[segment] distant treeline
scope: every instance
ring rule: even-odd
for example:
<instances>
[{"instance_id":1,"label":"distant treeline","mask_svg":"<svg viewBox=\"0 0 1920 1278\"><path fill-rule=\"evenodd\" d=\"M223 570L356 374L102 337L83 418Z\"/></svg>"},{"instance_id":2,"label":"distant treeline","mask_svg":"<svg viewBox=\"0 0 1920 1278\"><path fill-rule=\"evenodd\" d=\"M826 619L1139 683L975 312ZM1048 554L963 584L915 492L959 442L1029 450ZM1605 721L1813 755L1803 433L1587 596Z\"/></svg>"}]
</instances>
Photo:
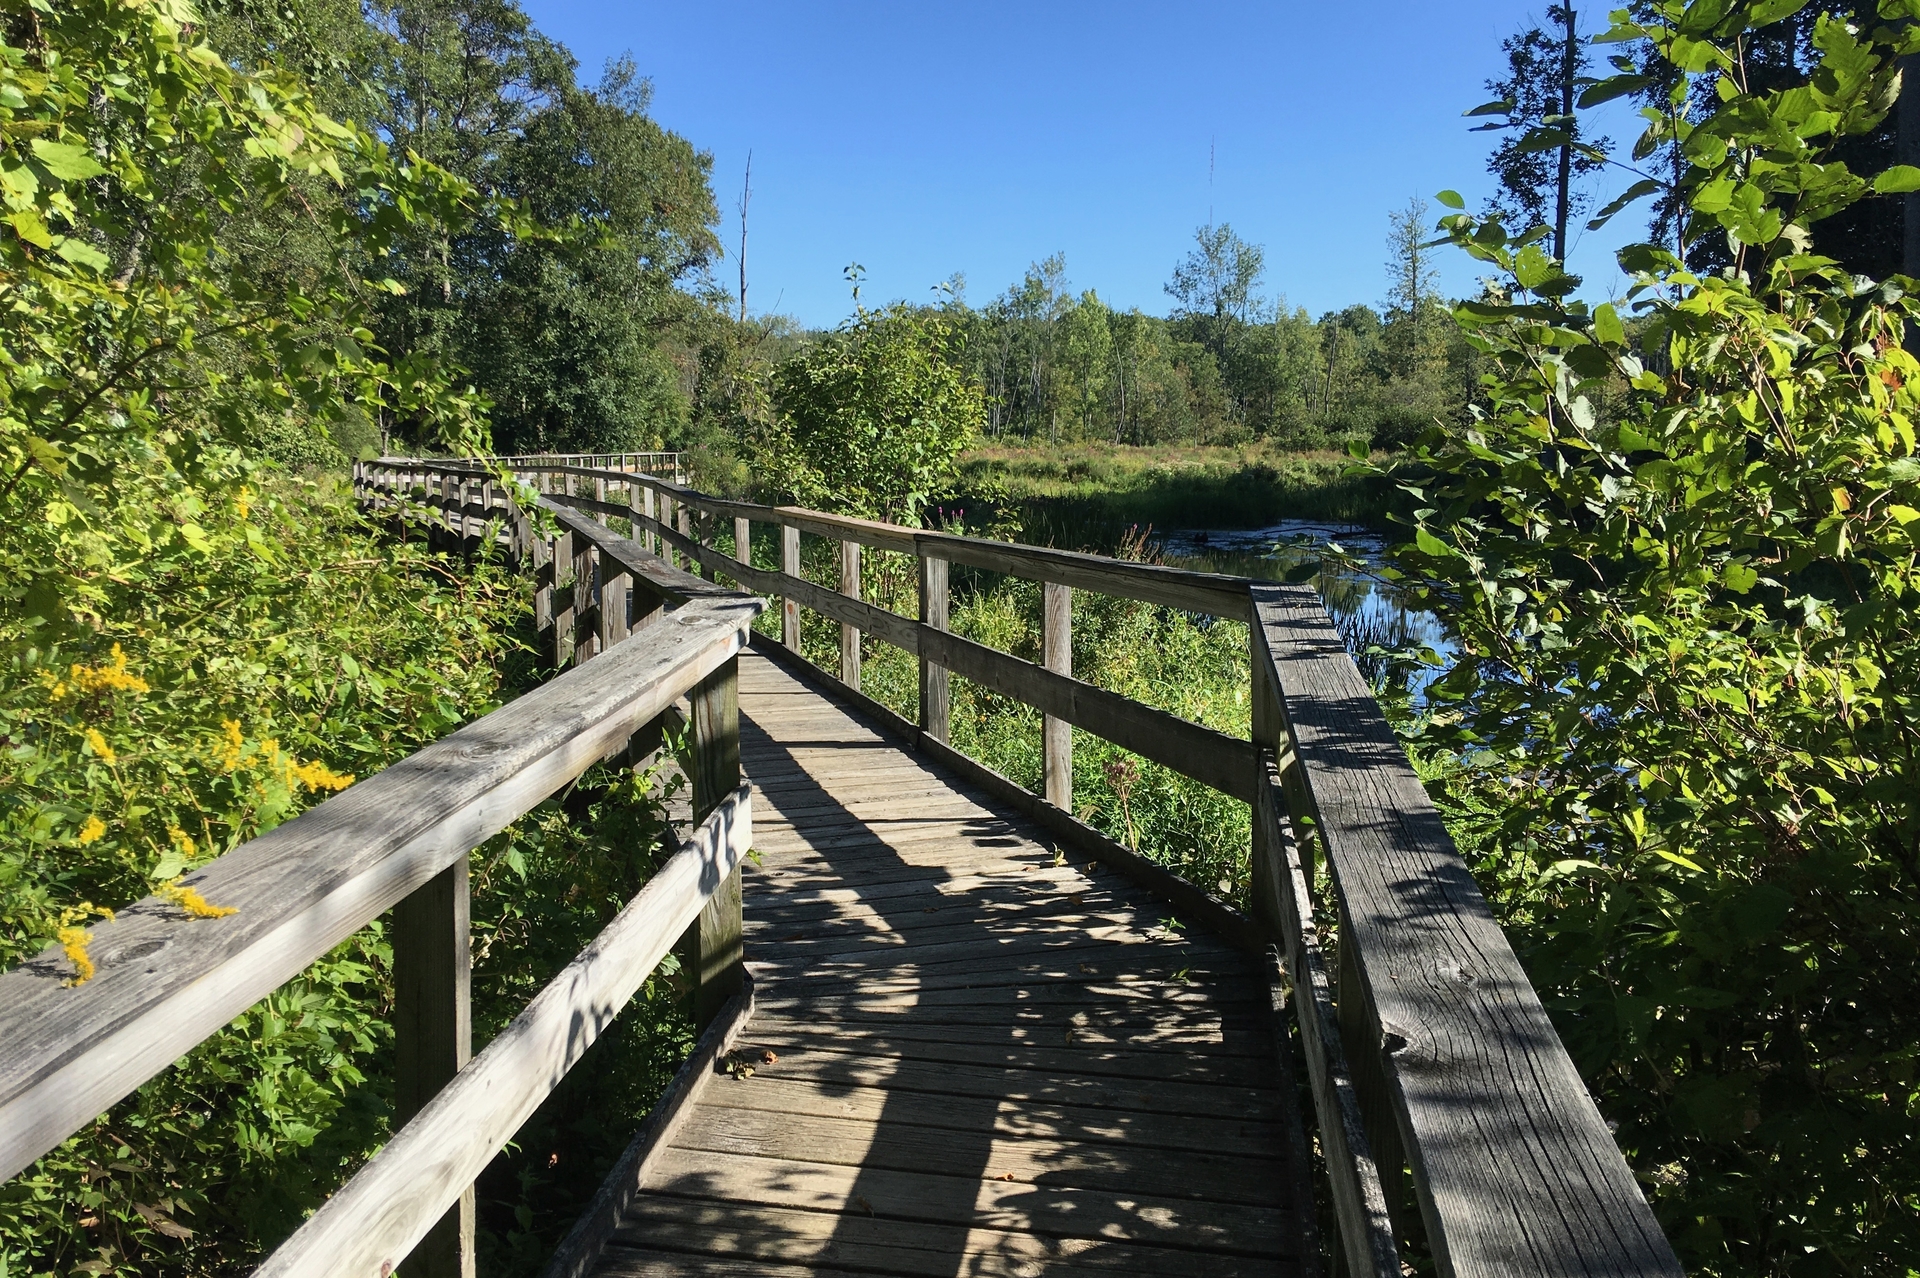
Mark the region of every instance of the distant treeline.
<instances>
[{"instance_id":1,"label":"distant treeline","mask_svg":"<svg viewBox=\"0 0 1920 1278\"><path fill-rule=\"evenodd\" d=\"M1193 251L1176 268L1167 289L1173 303L1166 317L1110 307L1093 289L1077 292L1067 284L1062 254L1033 265L1020 282L978 309L954 296L945 309L964 334L967 364L988 395L988 435L996 441L1235 444L1263 438L1285 448L1314 449L1354 442L1389 448L1403 445L1428 426L1461 412L1475 379L1473 352L1447 320L1419 240L1427 212L1418 202L1392 218L1390 295L1379 308L1359 303L1314 319L1303 309L1258 296L1263 254L1224 225L1199 229Z\"/></svg>"}]
</instances>

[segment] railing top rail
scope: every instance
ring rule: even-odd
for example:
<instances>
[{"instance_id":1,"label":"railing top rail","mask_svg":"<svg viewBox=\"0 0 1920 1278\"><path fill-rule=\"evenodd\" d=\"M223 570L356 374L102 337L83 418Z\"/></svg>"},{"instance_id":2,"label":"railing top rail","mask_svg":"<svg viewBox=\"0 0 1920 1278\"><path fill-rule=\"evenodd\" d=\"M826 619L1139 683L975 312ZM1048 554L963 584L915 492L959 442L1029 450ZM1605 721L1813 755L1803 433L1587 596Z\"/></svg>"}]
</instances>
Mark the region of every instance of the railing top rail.
<instances>
[{"instance_id":1,"label":"railing top rail","mask_svg":"<svg viewBox=\"0 0 1920 1278\"><path fill-rule=\"evenodd\" d=\"M1243 621L1252 619L1246 592L1254 579L1151 564L1135 563L1095 554L1032 546L909 527L797 507L777 506L713 497L674 481L632 473L560 464L532 464L511 468L532 473L566 474L640 484L683 504L710 514L778 524L823 536L882 549L928 556L983 569Z\"/></svg>"},{"instance_id":2,"label":"railing top rail","mask_svg":"<svg viewBox=\"0 0 1920 1278\"><path fill-rule=\"evenodd\" d=\"M92 929L93 979L68 986L69 966L57 947L0 976L0 1180L11 1177L331 948L621 744L738 652L763 602L738 591L692 601L627 641L191 873L184 881L216 905L237 908L231 917L195 920L161 897L149 897Z\"/></svg>"},{"instance_id":3,"label":"railing top rail","mask_svg":"<svg viewBox=\"0 0 1920 1278\"><path fill-rule=\"evenodd\" d=\"M1355 1066L1371 1069L1385 1089L1414 1176L1428 1236L1442 1275L1559 1274L1680 1275L1679 1263L1528 978L1387 720L1314 592L1304 586L1254 585L1256 660L1264 663L1280 702L1333 882L1341 928L1342 963L1358 978L1340 980L1341 1019L1378 1028L1367 1054L1348 1049Z\"/></svg>"}]
</instances>

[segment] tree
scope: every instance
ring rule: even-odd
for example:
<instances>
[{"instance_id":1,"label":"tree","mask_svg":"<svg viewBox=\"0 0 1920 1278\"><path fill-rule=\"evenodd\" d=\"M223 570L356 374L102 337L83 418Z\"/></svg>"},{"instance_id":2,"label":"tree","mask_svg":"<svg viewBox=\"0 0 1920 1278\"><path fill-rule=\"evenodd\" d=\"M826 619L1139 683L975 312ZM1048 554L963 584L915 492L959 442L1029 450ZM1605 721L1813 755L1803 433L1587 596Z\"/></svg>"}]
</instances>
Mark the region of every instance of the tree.
<instances>
[{"instance_id":1,"label":"tree","mask_svg":"<svg viewBox=\"0 0 1920 1278\"><path fill-rule=\"evenodd\" d=\"M1196 228L1195 247L1176 267L1164 290L1175 302L1173 317L1194 322L1199 340L1212 352L1217 362L1224 365L1239 331L1253 319L1261 303L1256 290L1264 272L1264 249L1241 240L1227 223Z\"/></svg>"},{"instance_id":2,"label":"tree","mask_svg":"<svg viewBox=\"0 0 1920 1278\"><path fill-rule=\"evenodd\" d=\"M1390 375L1417 380L1431 374L1442 353L1440 326L1445 320L1439 305L1438 268L1428 242L1430 205L1424 200L1414 196L1403 210L1389 212L1388 257L1386 264L1388 279L1383 348L1388 355Z\"/></svg>"},{"instance_id":3,"label":"tree","mask_svg":"<svg viewBox=\"0 0 1920 1278\"><path fill-rule=\"evenodd\" d=\"M1500 189L1487 214L1521 231L1544 225L1552 227L1551 250L1556 261L1566 260L1569 220L1589 206L1590 199L1575 187L1581 178L1604 169L1609 142L1606 138L1587 139L1578 115L1578 94L1590 84L1588 54L1577 30L1577 13L1570 4L1558 4L1547 10L1551 34L1534 25L1504 40L1508 76L1485 83L1497 99L1474 110L1469 115L1499 114L1503 119L1478 127L1509 132L1488 162L1488 171L1498 180Z\"/></svg>"},{"instance_id":4,"label":"tree","mask_svg":"<svg viewBox=\"0 0 1920 1278\"><path fill-rule=\"evenodd\" d=\"M781 417L781 434L769 444L768 457L798 500L848 514L917 526L927 500L957 478L956 458L986 424L983 394L959 366L955 327L943 313L897 305L878 312L860 308L848 323L817 345L783 363L774 373L774 403Z\"/></svg>"},{"instance_id":5,"label":"tree","mask_svg":"<svg viewBox=\"0 0 1920 1278\"><path fill-rule=\"evenodd\" d=\"M1912 603L1920 583L1920 366L1899 341L1919 308L1901 284L1878 284L1811 250L1819 224L1864 199L1920 184L1920 173L1853 171L1841 148L1882 128L1899 82L1896 58L1920 50L1920 27L1817 18L1811 38L1819 58L1794 82L1743 85L1741 61L1776 4L1661 1L1608 35L1645 42L1675 69L1716 74L1715 106L1685 129L1679 190L1698 234L1718 233L1733 270L1701 275L1669 245L1635 244L1619 254L1638 318L1572 298L1569 276L1541 247L1463 211L1443 219L1454 240L1528 300L1466 304L1455 312L1488 362L1484 394L1465 429L1428 433L1413 540L1394 559L1414 593L1456 618L1463 656L1430 690L1418 737L1549 1009L1691 1272L1714 1275L1900 1273L1920 1249L1920 1116L1913 1084L1920 1024L1920 630ZM1635 152L1648 155L1671 126L1657 110Z\"/></svg>"}]
</instances>

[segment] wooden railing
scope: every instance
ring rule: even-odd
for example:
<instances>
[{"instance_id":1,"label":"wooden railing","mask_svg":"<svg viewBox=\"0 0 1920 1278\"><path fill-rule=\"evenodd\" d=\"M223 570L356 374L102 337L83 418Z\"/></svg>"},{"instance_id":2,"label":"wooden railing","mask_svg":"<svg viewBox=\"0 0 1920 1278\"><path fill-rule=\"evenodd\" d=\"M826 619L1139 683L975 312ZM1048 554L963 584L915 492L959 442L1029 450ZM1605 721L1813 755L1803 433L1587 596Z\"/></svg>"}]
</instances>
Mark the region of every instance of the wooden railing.
<instances>
[{"instance_id":1,"label":"wooden railing","mask_svg":"<svg viewBox=\"0 0 1920 1278\"><path fill-rule=\"evenodd\" d=\"M473 1180L595 1041L678 939L696 983L696 1018L712 1033L741 1014L740 863L751 842L751 789L740 779L736 660L761 601L671 569L650 556L644 570L658 604L642 633L610 637L594 659L188 874L183 882L232 915L196 920L163 897L149 897L93 928L94 977L78 986L59 947L0 976L0 1181L13 1176L373 919L393 910L397 1131L382 1150L264 1262L260 1274L380 1278L412 1254L411 1273L473 1274ZM600 760L654 752L668 723L680 720L676 701L688 706L695 828L640 893L491 1043L469 1061L468 852ZM499 494L465 482L433 494L441 535L453 536L445 507L460 507L460 535L522 549L537 543L528 520Z\"/></svg>"},{"instance_id":2,"label":"wooden railing","mask_svg":"<svg viewBox=\"0 0 1920 1278\"><path fill-rule=\"evenodd\" d=\"M1426 1249L1442 1275L1679 1275L1679 1264L1508 942L1317 597L1307 588L977 539L790 508L713 498L661 478L537 460L512 467L558 520L559 535L535 547L544 631L558 664L591 653L653 617L657 590L645 580L676 558L782 602L782 645L797 654L803 606L842 625L836 690L1085 850L1192 910L1226 939L1263 952L1272 945L1300 1037L1348 1273L1398 1278L1403 1244ZM1253 714L1251 740L1240 740L1075 679L1071 661L1071 590L1091 591L1249 623ZM1252 805L1252 916L1161 869L1072 816L1071 724ZM948 746L948 675L954 672L1044 712L1044 796L1016 786ZM961 564L1045 583L1042 662L1027 662L949 632L949 564ZM505 496L481 470L393 460L364 466L359 480L372 505L432 499L449 527L505 516ZM919 723L910 725L859 694L862 632L914 653L919 663ZM908 618L860 599L862 547L912 554L918 562L918 616ZM800 576L802 534L837 542L838 592ZM751 564L753 523L779 528L779 568ZM732 521L734 555L713 546L721 521ZM1326 929L1337 934L1337 964L1327 960ZM632 538L617 538L606 525L624 522Z\"/></svg>"},{"instance_id":3,"label":"wooden railing","mask_svg":"<svg viewBox=\"0 0 1920 1278\"><path fill-rule=\"evenodd\" d=\"M649 474L671 479L677 483L685 483L687 453L672 451L597 453L589 454L551 453L499 456L477 459L489 464L512 466L551 464Z\"/></svg>"}]
</instances>

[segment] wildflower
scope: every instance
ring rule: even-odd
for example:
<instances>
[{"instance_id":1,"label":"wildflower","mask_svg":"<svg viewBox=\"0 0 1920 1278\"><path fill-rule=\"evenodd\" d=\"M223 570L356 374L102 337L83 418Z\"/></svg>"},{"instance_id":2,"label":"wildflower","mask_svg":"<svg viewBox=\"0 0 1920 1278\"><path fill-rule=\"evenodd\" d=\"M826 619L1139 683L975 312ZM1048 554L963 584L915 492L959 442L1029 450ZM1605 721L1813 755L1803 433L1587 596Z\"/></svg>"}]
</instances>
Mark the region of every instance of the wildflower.
<instances>
[{"instance_id":1,"label":"wildflower","mask_svg":"<svg viewBox=\"0 0 1920 1278\"><path fill-rule=\"evenodd\" d=\"M111 650L110 663L104 666L86 667L75 664L70 669L70 681L80 693L89 694L107 691L123 691L143 693L149 691L149 685L137 676L131 674L126 670L127 659L120 645L116 643Z\"/></svg>"},{"instance_id":2,"label":"wildflower","mask_svg":"<svg viewBox=\"0 0 1920 1278\"><path fill-rule=\"evenodd\" d=\"M238 768L244 748L244 741L240 725L237 720L223 720L225 736L221 763L224 771L231 772Z\"/></svg>"},{"instance_id":3,"label":"wildflower","mask_svg":"<svg viewBox=\"0 0 1920 1278\"><path fill-rule=\"evenodd\" d=\"M173 845L180 853L183 858L189 861L193 860L197 853L196 845L193 840L185 831L178 827L169 827L169 836Z\"/></svg>"},{"instance_id":4,"label":"wildflower","mask_svg":"<svg viewBox=\"0 0 1920 1278\"><path fill-rule=\"evenodd\" d=\"M74 966L75 974L69 984L77 986L85 983L93 977L96 970L86 948L93 938L92 932L80 927L61 927L56 935L65 955Z\"/></svg>"},{"instance_id":5,"label":"wildflower","mask_svg":"<svg viewBox=\"0 0 1920 1278\"><path fill-rule=\"evenodd\" d=\"M93 728L87 728L85 734L87 743L97 755L110 765L117 763L117 756L99 731Z\"/></svg>"},{"instance_id":6,"label":"wildflower","mask_svg":"<svg viewBox=\"0 0 1920 1278\"><path fill-rule=\"evenodd\" d=\"M83 824L77 836L77 842L81 845L87 845L97 841L106 834L107 825L96 815L90 815Z\"/></svg>"},{"instance_id":7,"label":"wildflower","mask_svg":"<svg viewBox=\"0 0 1920 1278\"><path fill-rule=\"evenodd\" d=\"M159 888L159 895L179 906L192 917L209 919L229 916L239 912L237 907L213 905L206 900L197 889L183 885L177 879Z\"/></svg>"},{"instance_id":8,"label":"wildflower","mask_svg":"<svg viewBox=\"0 0 1920 1278\"><path fill-rule=\"evenodd\" d=\"M310 790L343 790L354 782L353 775L335 773L318 761L305 764L291 764L288 770L289 776L304 785Z\"/></svg>"},{"instance_id":9,"label":"wildflower","mask_svg":"<svg viewBox=\"0 0 1920 1278\"><path fill-rule=\"evenodd\" d=\"M235 502L235 509L240 519L245 520L250 516L250 505L251 493L249 488L242 486L239 490Z\"/></svg>"}]
</instances>

